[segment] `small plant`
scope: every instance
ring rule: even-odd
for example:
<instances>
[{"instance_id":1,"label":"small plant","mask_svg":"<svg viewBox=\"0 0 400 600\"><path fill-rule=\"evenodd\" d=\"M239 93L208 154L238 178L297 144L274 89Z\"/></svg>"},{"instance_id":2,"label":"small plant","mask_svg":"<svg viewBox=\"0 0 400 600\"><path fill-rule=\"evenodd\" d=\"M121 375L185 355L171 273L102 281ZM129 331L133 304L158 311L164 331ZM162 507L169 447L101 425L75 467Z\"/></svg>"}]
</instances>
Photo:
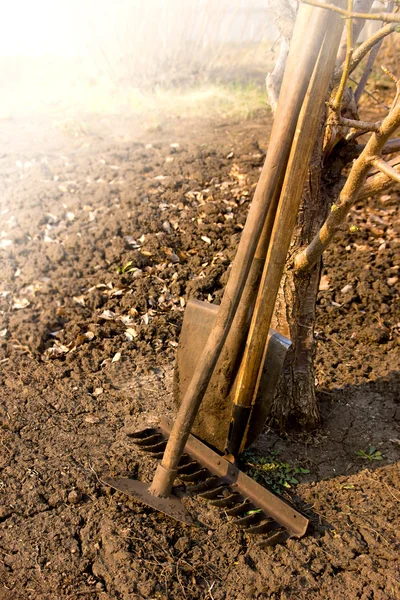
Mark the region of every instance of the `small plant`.
<instances>
[{"instance_id":1,"label":"small plant","mask_svg":"<svg viewBox=\"0 0 400 600\"><path fill-rule=\"evenodd\" d=\"M299 482L296 475L310 473L309 469L291 465L278 459L279 450L269 452L268 456L260 456L251 451L247 451L243 456L244 467L248 474L260 483L265 484L278 494L282 493L284 489L291 489L293 485L297 485Z\"/></svg>"},{"instance_id":2,"label":"small plant","mask_svg":"<svg viewBox=\"0 0 400 600\"><path fill-rule=\"evenodd\" d=\"M371 462L374 460L379 460L377 461L383 460L383 457L380 451L376 450L375 446L370 446L367 452L361 449L356 452L356 455Z\"/></svg>"},{"instance_id":3,"label":"small plant","mask_svg":"<svg viewBox=\"0 0 400 600\"><path fill-rule=\"evenodd\" d=\"M117 267L117 272L118 274L122 274L131 272L135 270L135 267L132 267L133 261L128 261L125 265Z\"/></svg>"}]
</instances>

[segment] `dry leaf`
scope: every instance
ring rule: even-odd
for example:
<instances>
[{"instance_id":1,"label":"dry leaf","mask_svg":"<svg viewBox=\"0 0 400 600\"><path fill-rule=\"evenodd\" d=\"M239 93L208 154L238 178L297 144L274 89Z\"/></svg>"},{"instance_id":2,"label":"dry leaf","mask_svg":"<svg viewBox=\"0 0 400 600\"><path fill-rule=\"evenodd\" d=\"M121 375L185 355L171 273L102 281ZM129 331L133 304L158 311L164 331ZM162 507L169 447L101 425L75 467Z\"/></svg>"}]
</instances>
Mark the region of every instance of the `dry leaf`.
<instances>
[{"instance_id":1,"label":"dry leaf","mask_svg":"<svg viewBox=\"0 0 400 600\"><path fill-rule=\"evenodd\" d=\"M133 341L133 339L137 337L138 334L134 328L129 328L125 330L125 335L128 340L129 341Z\"/></svg>"},{"instance_id":2,"label":"dry leaf","mask_svg":"<svg viewBox=\"0 0 400 600\"><path fill-rule=\"evenodd\" d=\"M47 349L44 354L48 356L50 358L56 358L60 356L62 356L70 351L70 347L66 346L62 344L56 340L54 346L50 348Z\"/></svg>"},{"instance_id":3,"label":"dry leaf","mask_svg":"<svg viewBox=\"0 0 400 600\"><path fill-rule=\"evenodd\" d=\"M100 422L100 419L94 415L87 415L84 420L86 422L92 424L96 424ZM98 388L96 389L101 389L102 391L102 388ZM95 395L94 393L93 395Z\"/></svg>"},{"instance_id":4,"label":"dry leaf","mask_svg":"<svg viewBox=\"0 0 400 600\"><path fill-rule=\"evenodd\" d=\"M323 275L320 280L319 291L326 291L330 289L330 279L325 275Z\"/></svg>"},{"instance_id":5,"label":"dry leaf","mask_svg":"<svg viewBox=\"0 0 400 600\"><path fill-rule=\"evenodd\" d=\"M85 299L83 295L82 295L78 297L74 296L73 299L76 303L84 307L85 305Z\"/></svg>"},{"instance_id":6,"label":"dry leaf","mask_svg":"<svg viewBox=\"0 0 400 600\"><path fill-rule=\"evenodd\" d=\"M101 318L105 320L115 320L116 316L114 312L110 310L104 310L99 316L99 318Z\"/></svg>"},{"instance_id":7,"label":"dry leaf","mask_svg":"<svg viewBox=\"0 0 400 600\"><path fill-rule=\"evenodd\" d=\"M30 305L30 301L26 298L15 298L13 303L12 308L17 309L23 309Z\"/></svg>"},{"instance_id":8,"label":"dry leaf","mask_svg":"<svg viewBox=\"0 0 400 600\"><path fill-rule=\"evenodd\" d=\"M345 294L353 289L352 285L350 284L348 284L341 289L341 293Z\"/></svg>"},{"instance_id":9,"label":"dry leaf","mask_svg":"<svg viewBox=\"0 0 400 600\"><path fill-rule=\"evenodd\" d=\"M133 247L131 248L133 249L137 249L141 247L141 244L137 242L133 236L125 236L124 240L125 238L126 243Z\"/></svg>"}]
</instances>

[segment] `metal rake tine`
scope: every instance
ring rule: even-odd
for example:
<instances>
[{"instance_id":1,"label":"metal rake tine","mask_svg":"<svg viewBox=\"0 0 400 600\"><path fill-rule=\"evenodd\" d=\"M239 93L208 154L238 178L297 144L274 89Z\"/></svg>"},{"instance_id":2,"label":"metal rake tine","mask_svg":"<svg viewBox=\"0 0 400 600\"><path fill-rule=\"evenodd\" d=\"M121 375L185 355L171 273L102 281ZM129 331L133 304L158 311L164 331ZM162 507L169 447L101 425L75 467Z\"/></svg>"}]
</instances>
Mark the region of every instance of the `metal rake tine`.
<instances>
[{"instance_id":1,"label":"metal rake tine","mask_svg":"<svg viewBox=\"0 0 400 600\"><path fill-rule=\"evenodd\" d=\"M189 473L179 474L179 477L182 481L187 482L199 481L204 480L210 476L211 474L209 470L205 468L202 468L192 473Z\"/></svg>"},{"instance_id":2,"label":"metal rake tine","mask_svg":"<svg viewBox=\"0 0 400 600\"><path fill-rule=\"evenodd\" d=\"M221 479L215 475L211 475L208 479L197 484L191 485L187 488L190 493L200 494L209 490L214 489L219 486Z\"/></svg>"},{"instance_id":3,"label":"metal rake tine","mask_svg":"<svg viewBox=\"0 0 400 600\"><path fill-rule=\"evenodd\" d=\"M201 464L197 461L192 461L187 463L180 466L178 466L178 473L179 477L181 475L190 474L201 469L202 468Z\"/></svg>"},{"instance_id":4,"label":"metal rake tine","mask_svg":"<svg viewBox=\"0 0 400 600\"><path fill-rule=\"evenodd\" d=\"M166 440L163 440L153 445L145 446L143 445L139 446L139 449L145 452L152 454L163 452L166 446Z\"/></svg>"},{"instance_id":5,"label":"metal rake tine","mask_svg":"<svg viewBox=\"0 0 400 600\"><path fill-rule=\"evenodd\" d=\"M193 463L194 461L192 457L187 453L184 453L181 458L178 465L178 468L185 466L187 464Z\"/></svg>"},{"instance_id":6,"label":"metal rake tine","mask_svg":"<svg viewBox=\"0 0 400 600\"><path fill-rule=\"evenodd\" d=\"M249 501L250 500L245 499L244 501L235 507L229 508L231 509L226 510L226 514L229 516L235 516L242 515L247 513L251 510L256 510L256 508L254 504Z\"/></svg>"},{"instance_id":7,"label":"metal rake tine","mask_svg":"<svg viewBox=\"0 0 400 600\"><path fill-rule=\"evenodd\" d=\"M242 500L242 497L236 492L235 492L230 495L226 497L219 499L214 500L210 500L210 504L217 507L222 508L229 508L235 505L238 501Z\"/></svg>"},{"instance_id":8,"label":"metal rake tine","mask_svg":"<svg viewBox=\"0 0 400 600\"><path fill-rule=\"evenodd\" d=\"M250 514L235 520L233 522L236 526L241 527L246 527L260 523L263 520L267 519L267 516L261 510L257 512L253 512Z\"/></svg>"},{"instance_id":9,"label":"metal rake tine","mask_svg":"<svg viewBox=\"0 0 400 600\"><path fill-rule=\"evenodd\" d=\"M212 500L216 499L225 492L227 492L226 496L227 495L230 495L229 485L223 484L216 488L206 492L200 494L201 497L206 499L208 500Z\"/></svg>"},{"instance_id":10,"label":"metal rake tine","mask_svg":"<svg viewBox=\"0 0 400 600\"><path fill-rule=\"evenodd\" d=\"M246 534L251 535L255 535L264 534L276 529L280 529L280 525L272 519L268 520L264 521L259 524L252 526L248 527L245 531Z\"/></svg>"},{"instance_id":11,"label":"metal rake tine","mask_svg":"<svg viewBox=\"0 0 400 600\"><path fill-rule=\"evenodd\" d=\"M158 434L160 433L156 433L154 434L144 438L133 439L135 445L140 446L138 447L152 446L155 444L165 440L162 435Z\"/></svg>"},{"instance_id":12,"label":"metal rake tine","mask_svg":"<svg viewBox=\"0 0 400 600\"><path fill-rule=\"evenodd\" d=\"M270 547L278 544L283 543L292 538L293 536L289 531L285 530L281 530L266 539L256 543L255 545L257 548L261 548Z\"/></svg>"},{"instance_id":13,"label":"metal rake tine","mask_svg":"<svg viewBox=\"0 0 400 600\"><path fill-rule=\"evenodd\" d=\"M148 428L135 432L131 432L126 435L130 438L138 440L144 439L152 436L157 433L159 435L161 435L159 431L155 428Z\"/></svg>"}]
</instances>

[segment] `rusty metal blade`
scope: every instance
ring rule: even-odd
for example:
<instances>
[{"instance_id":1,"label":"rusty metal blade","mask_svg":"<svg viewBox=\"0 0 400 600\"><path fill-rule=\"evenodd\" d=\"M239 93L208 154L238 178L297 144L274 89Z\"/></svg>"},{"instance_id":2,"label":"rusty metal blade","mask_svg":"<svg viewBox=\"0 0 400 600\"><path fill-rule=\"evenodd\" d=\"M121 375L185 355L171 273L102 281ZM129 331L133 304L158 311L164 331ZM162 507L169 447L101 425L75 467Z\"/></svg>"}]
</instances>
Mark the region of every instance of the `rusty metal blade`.
<instances>
[{"instance_id":1,"label":"rusty metal blade","mask_svg":"<svg viewBox=\"0 0 400 600\"><path fill-rule=\"evenodd\" d=\"M121 492L150 507L185 524L190 525L194 524L193 520L180 500L176 497L172 495L166 498L162 498L151 495L148 490L150 485L139 481L127 478L103 478L102 482L116 490Z\"/></svg>"}]
</instances>

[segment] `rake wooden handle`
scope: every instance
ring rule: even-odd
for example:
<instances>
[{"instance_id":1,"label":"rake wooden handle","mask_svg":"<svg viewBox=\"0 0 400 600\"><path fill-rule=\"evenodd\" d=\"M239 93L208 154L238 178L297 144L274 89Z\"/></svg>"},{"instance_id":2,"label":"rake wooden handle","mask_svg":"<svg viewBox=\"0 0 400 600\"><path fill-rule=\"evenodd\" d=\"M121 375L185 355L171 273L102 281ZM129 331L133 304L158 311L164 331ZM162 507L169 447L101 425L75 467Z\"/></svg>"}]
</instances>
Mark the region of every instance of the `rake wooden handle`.
<instances>
[{"instance_id":1,"label":"rake wooden handle","mask_svg":"<svg viewBox=\"0 0 400 600\"><path fill-rule=\"evenodd\" d=\"M216 322L200 358L199 363L183 399L167 444L162 461L155 473L149 492L155 496L164 497L169 496L177 471L177 467L198 410L230 329L251 267L255 252L270 205L279 194L284 176L298 117L308 85L327 27L332 16L326 10L312 8L306 5L300 5L294 30L293 37L272 132L269 149L232 267L231 274L220 305Z\"/></svg>"}]
</instances>

